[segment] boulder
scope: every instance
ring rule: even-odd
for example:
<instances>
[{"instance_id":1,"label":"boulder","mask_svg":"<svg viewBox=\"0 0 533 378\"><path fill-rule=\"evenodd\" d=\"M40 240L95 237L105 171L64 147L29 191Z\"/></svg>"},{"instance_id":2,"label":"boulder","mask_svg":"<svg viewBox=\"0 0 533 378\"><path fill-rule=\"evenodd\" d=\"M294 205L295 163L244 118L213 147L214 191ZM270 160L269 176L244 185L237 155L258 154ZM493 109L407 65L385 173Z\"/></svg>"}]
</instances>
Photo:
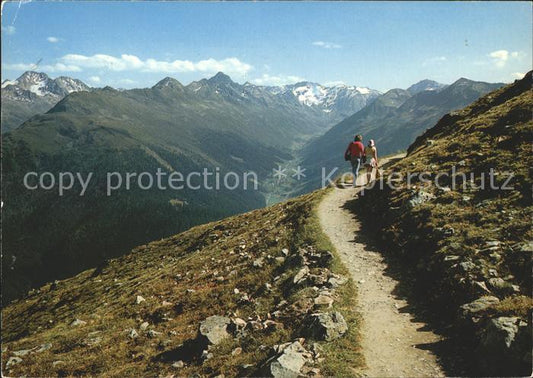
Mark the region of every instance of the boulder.
<instances>
[{"instance_id":1,"label":"boulder","mask_svg":"<svg viewBox=\"0 0 533 378\"><path fill-rule=\"evenodd\" d=\"M231 318L215 315L209 317L200 323L199 330L199 337L205 340L209 344L215 345L219 343L226 338L230 336L228 332L228 326L231 322Z\"/></svg>"},{"instance_id":2,"label":"boulder","mask_svg":"<svg viewBox=\"0 0 533 378\"><path fill-rule=\"evenodd\" d=\"M475 315L495 304L499 302L499 298L492 296L484 296L479 298L472 302L465 304L460 307L463 317L467 317L470 316Z\"/></svg>"},{"instance_id":3,"label":"boulder","mask_svg":"<svg viewBox=\"0 0 533 378\"><path fill-rule=\"evenodd\" d=\"M336 311L335 312L315 313L308 316L305 322L305 331L306 335L316 340L323 340L330 341L341 337L348 331L348 326L344 318L340 312Z\"/></svg>"},{"instance_id":4,"label":"boulder","mask_svg":"<svg viewBox=\"0 0 533 378\"><path fill-rule=\"evenodd\" d=\"M268 360L262 375L278 378L298 378L301 374L301 370L307 360L305 356L307 353L306 349L305 349L298 340L284 347L280 353L269 360Z\"/></svg>"},{"instance_id":5,"label":"boulder","mask_svg":"<svg viewBox=\"0 0 533 378\"><path fill-rule=\"evenodd\" d=\"M498 317L490 320L483 336L481 340L481 345L488 349L499 350L506 348L510 348L518 331L519 317Z\"/></svg>"}]
</instances>

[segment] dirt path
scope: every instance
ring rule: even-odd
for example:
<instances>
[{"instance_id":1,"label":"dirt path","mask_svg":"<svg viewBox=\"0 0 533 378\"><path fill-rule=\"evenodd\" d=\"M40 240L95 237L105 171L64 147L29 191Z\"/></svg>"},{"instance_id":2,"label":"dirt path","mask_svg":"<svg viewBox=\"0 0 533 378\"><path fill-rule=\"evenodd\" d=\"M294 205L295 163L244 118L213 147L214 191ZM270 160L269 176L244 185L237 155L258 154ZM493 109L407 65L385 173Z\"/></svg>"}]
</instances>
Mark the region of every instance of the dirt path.
<instances>
[{"instance_id":1,"label":"dirt path","mask_svg":"<svg viewBox=\"0 0 533 378\"><path fill-rule=\"evenodd\" d=\"M363 320L361 327L361 347L368 368L361 373L368 377L432 377L445 375L437 362L435 355L423 346L439 341L439 337L430 331L425 331L425 324L415 321L413 315L405 311L408 302L397 297L392 293L398 282L385 273L387 266L379 252L367 249L365 245L358 242L357 235L360 231L360 223L349 210L343 208L344 204L353 198L356 189L349 187L342 189L336 188L323 199L318 209L321 226L335 247L343 262L348 268L358 289L358 310Z\"/></svg>"}]
</instances>

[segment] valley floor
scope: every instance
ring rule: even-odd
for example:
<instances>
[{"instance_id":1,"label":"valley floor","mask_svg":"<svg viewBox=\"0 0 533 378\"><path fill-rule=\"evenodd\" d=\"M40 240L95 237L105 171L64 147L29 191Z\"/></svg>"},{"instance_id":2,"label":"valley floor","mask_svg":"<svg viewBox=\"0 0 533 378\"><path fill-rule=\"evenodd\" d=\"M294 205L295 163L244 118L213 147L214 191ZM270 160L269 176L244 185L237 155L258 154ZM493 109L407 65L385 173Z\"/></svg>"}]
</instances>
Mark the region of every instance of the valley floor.
<instances>
[{"instance_id":1,"label":"valley floor","mask_svg":"<svg viewBox=\"0 0 533 378\"><path fill-rule=\"evenodd\" d=\"M328 193L318 207L318 214L323 231L330 239L343 263L345 264L358 288L357 311L363 320L360 326L362 353L366 361L367 368L363 372L364 376L375 377L406 377L445 376L431 348L441 339L428 329L427 325L417 320L410 311L406 300L394 294L399 282L387 274L388 267L380 253L367 245L360 234L360 224L346 205L361 188L345 187L347 188L336 188ZM363 179L362 174L358 179Z\"/></svg>"}]
</instances>

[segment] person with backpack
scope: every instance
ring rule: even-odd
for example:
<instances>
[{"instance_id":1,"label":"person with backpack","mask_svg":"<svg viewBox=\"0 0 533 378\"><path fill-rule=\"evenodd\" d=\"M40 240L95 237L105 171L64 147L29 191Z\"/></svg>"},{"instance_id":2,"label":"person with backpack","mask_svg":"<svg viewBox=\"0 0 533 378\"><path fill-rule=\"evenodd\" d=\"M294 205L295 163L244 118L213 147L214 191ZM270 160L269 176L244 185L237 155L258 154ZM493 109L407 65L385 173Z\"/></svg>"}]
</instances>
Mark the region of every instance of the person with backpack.
<instances>
[{"instance_id":1,"label":"person with backpack","mask_svg":"<svg viewBox=\"0 0 533 378\"><path fill-rule=\"evenodd\" d=\"M367 173L367 184L371 183L373 169L376 168L376 179L379 173L378 167L379 168L378 164L377 149L374 140L370 139L368 144L365 148L365 152L366 160L365 165Z\"/></svg>"},{"instance_id":2,"label":"person with backpack","mask_svg":"<svg viewBox=\"0 0 533 378\"><path fill-rule=\"evenodd\" d=\"M354 137L354 141L349 144L345 152L345 160L350 161L352 167L353 179L353 187L356 187L356 183L359 172L361 166L364 162L365 154L365 149L362 140L363 140L362 136L358 134Z\"/></svg>"}]
</instances>

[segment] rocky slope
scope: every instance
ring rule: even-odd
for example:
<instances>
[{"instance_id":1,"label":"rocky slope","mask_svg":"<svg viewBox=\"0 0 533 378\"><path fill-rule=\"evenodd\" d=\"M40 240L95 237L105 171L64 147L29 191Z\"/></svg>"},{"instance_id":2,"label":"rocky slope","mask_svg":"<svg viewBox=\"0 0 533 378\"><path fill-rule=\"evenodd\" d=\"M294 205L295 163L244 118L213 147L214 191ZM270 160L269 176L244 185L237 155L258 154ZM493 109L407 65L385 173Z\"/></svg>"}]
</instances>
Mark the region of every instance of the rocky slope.
<instances>
[{"instance_id":1,"label":"rocky slope","mask_svg":"<svg viewBox=\"0 0 533 378\"><path fill-rule=\"evenodd\" d=\"M468 375L524 376L531 373L531 312L533 307L531 274L533 250L531 224L532 202L531 181L533 122L531 117L533 105L532 72L521 80L488 94L464 109L448 114L416 140L409 148L407 157L391 167L386 174L403 174L395 190L387 186L366 191L358 205L359 212L366 220L368 231L374 231L393 256L403 262L413 285L411 292L421 304L432 310L436 319L461 340L472 370ZM415 173L409 186L405 177L409 173Z\"/></svg>"},{"instance_id":2,"label":"rocky slope","mask_svg":"<svg viewBox=\"0 0 533 378\"><path fill-rule=\"evenodd\" d=\"M2 335L2 372L11 376L130 376L255 375L281 377L302 375L347 375L345 362L356 368L362 363L354 349L357 342L355 325L353 284L329 249L328 241L322 237L314 209L323 193L317 192L292 201L197 227L186 232L133 249L131 253L116 260L111 260L67 280L53 282L33 291L3 310ZM344 363L340 363L336 357L342 354Z\"/></svg>"}]
</instances>

